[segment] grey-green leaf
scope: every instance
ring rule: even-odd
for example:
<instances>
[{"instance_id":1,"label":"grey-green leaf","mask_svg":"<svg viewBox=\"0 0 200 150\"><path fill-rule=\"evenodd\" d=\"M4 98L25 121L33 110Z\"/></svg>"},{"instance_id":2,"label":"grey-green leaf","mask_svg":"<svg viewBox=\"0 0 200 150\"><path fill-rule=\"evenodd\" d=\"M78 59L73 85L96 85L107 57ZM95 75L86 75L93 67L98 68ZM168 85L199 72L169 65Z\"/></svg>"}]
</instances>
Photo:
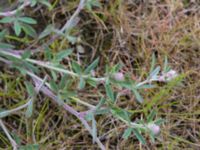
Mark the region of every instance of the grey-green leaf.
<instances>
[{"instance_id":1,"label":"grey-green leaf","mask_svg":"<svg viewBox=\"0 0 200 150\"><path fill-rule=\"evenodd\" d=\"M124 132L122 137L125 139L129 139L128 138L131 134L133 130L133 128L129 128L131 127L127 128Z\"/></svg>"},{"instance_id":2,"label":"grey-green leaf","mask_svg":"<svg viewBox=\"0 0 200 150\"><path fill-rule=\"evenodd\" d=\"M82 77L80 77L79 86L78 84L78 89L80 89L80 90L84 88L86 83L84 78Z\"/></svg>"},{"instance_id":3,"label":"grey-green leaf","mask_svg":"<svg viewBox=\"0 0 200 150\"><path fill-rule=\"evenodd\" d=\"M75 72L79 74L81 74L82 70L80 66L77 62L73 61L72 62L72 68L74 71Z\"/></svg>"},{"instance_id":4,"label":"grey-green leaf","mask_svg":"<svg viewBox=\"0 0 200 150\"><path fill-rule=\"evenodd\" d=\"M4 18L0 20L0 23L12 23L15 19L16 18L10 17L4 17Z\"/></svg>"},{"instance_id":5,"label":"grey-green leaf","mask_svg":"<svg viewBox=\"0 0 200 150\"><path fill-rule=\"evenodd\" d=\"M136 98L136 99L139 103L143 103L144 100L143 99L139 92L135 89L132 90Z\"/></svg>"},{"instance_id":6,"label":"grey-green leaf","mask_svg":"<svg viewBox=\"0 0 200 150\"><path fill-rule=\"evenodd\" d=\"M37 24L37 21L35 19L28 17L21 17L17 19L20 20L22 22L29 24Z\"/></svg>"},{"instance_id":7,"label":"grey-green leaf","mask_svg":"<svg viewBox=\"0 0 200 150\"><path fill-rule=\"evenodd\" d=\"M15 21L14 24L14 30L16 35L19 36L21 32L21 26L19 22L17 21Z\"/></svg>"},{"instance_id":8,"label":"grey-green leaf","mask_svg":"<svg viewBox=\"0 0 200 150\"><path fill-rule=\"evenodd\" d=\"M32 116L33 112L33 99L31 99L28 106L25 114L27 118L30 118Z\"/></svg>"},{"instance_id":9,"label":"grey-green leaf","mask_svg":"<svg viewBox=\"0 0 200 150\"><path fill-rule=\"evenodd\" d=\"M47 36L52 33L53 29L53 26L52 25L48 25L44 30L39 36L39 39L41 39Z\"/></svg>"},{"instance_id":10,"label":"grey-green leaf","mask_svg":"<svg viewBox=\"0 0 200 150\"><path fill-rule=\"evenodd\" d=\"M144 145L146 144L146 142L144 138L140 133L138 129L133 129L133 132L134 134L140 142Z\"/></svg>"},{"instance_id":11,"label":"grey-green leaf","mask_svg":"<svg viewBox=\"0 0 200 150\"><path fill-rule=\"evenodd\" d=\"M105 85L106 93L107 97L113 102L115 102L114 92L113 91L110 85L108 84Z\"/></svg>"},{"instance_id":12,"label":"grey-green leaf","mask_svg":"<svg viewBox=\"0 0 200 150\"><path fill-rule=\"evenodd\" d=\"M72 49L66 49L68 50L64 50L57 53L55 57L56 61L60 61L71 54L73 51Z\"/></svg>"},{"instance_id":13,"label":"grey-green leaf","mask_svg":"<svg viewBox=\"0 0 200 150\"><path fill-rule=\"evenodd\" d=\"M90 71L94 69L96 67L97 67L99 60L99 58L95 59L85 70L84 73L86 74L90 73Z\"/></svg>"},{"instance_id":14,"label":"grey-green leaf","mask_svg":"<svg viewBox=\"0 0 200 150\"><path fill-rule=\"evenodd\" d=\"M26 34L30 36L35 38L36 36L37 38L37 34L34 28L27 24L23 24L22 27L22 28Z\"/></svg>"},{"instance_id":15,"label":"grey-green leaf","mask_svg":"<svg viewBox=\"0 0 200 150\"><path fill-rule=\"evenodd\" d=\"M35 95L35 90L33 85L29 82L25 82L25 85L28 93L30 97L34 97Z\"/></svg>"}]
</instances>

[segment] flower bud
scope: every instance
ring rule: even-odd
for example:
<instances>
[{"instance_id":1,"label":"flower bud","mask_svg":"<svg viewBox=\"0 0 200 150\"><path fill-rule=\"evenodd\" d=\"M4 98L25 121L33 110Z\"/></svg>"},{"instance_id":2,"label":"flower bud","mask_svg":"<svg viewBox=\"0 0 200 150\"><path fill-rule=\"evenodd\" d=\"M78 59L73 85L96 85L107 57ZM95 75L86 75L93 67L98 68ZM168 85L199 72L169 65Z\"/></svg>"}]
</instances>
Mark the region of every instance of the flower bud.
<instances>
[{"instance_id":1,"label":"flower bud","mask_svg":"<svg viewBox=\"0 0 200 150\"><path fill-rule=\"evenodd\" d=\"M154 135L158 135L160 132L160 127L158 125L154 124L148 124L148 127Z\"/></svg>"},{"instance_id":2,"label":"flower bud","mask_svg":"<svg viewBox=\"0 0 200 150\"><path fill-rule=\"evenodd\" d=\"M124 79L124 74L121 72L117 72L119 73L115 73L113 76L114 79L118 81L123 81Z\"/></svg>"}]
</instances>

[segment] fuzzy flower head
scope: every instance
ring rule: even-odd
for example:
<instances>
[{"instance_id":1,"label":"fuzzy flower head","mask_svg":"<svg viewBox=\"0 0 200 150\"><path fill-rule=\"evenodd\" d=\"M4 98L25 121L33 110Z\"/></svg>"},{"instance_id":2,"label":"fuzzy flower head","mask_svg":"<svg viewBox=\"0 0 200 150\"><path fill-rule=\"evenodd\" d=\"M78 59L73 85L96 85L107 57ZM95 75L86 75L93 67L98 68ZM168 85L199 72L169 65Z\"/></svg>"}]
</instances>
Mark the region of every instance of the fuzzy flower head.
<instances>
[{"instance_id":1,"label":"fuzzy flower head","mask_svg":"<svg viewBox=\"0 0 200 150\"><path fill-rule=\"evenodd\" d=\"M165 73L162 73L162 75L158 77L158 80L162 82L167 82L177 77L178 75L178 74L175 70L171 70Z\"/></svg>"},{"instance_id":2,"label":"fuzzy flower head","mask_svg":"<svg viewBox=\"0 0 200 150\"><path fill-rule=\"evenodd\" d=\"M124 74L122 72L118 72L114 74L113 73L113 78L118 81L123 81L124 79Z\"/></svg>"},{"instance_id":3,"label":"fuzzy flower head","mask_svg":"<svg viewBox=\"0 0 200 150\"><path fill-rule=\"evenodd\" d=\"M160 127L158 125L154 124L148 124L148 126L147 126L154 135L158 135L160 132Z\"/></svg>"}]
</instances>

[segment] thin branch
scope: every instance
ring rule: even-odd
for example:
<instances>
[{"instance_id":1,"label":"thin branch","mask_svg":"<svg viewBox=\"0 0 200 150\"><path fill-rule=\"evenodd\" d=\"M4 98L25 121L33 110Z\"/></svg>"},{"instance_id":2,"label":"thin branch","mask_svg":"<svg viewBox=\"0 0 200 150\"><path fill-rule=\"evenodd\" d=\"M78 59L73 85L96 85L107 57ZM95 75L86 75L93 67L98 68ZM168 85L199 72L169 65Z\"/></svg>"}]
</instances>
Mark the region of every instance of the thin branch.
<instances>
[{"instance_id":1,"label":"thin branch","mask_svg":"<svg viewBox=\"0 0 200 150\"><path fill-rule=\"evenodd\" d=\"M62 73L70 75L75 77L79 77L80 75L71 71L61 68L55 66L49 62L38 61L36 60L27 58L26 60L25 58L26 61L39 66L46 68ZM0 49L1 50L0 53L2 53L4 55L10 56L14 57L18 59L22 59L21 55L16 54L6 51ZM106 78L92 78L93 80L101 82L101 81L105 81ZM86 75L82 75L83 78L91 78L90 76Z\"/></svg>"},{"instance_id":2,"label":"thin branch","mask_svg":"<svg viewBox=\"0 0 200 150\"><path fill-rule=\"evenodd\" d=\"M78 112L74 109L68 105L64 103L62 104L64 105L62 105L64 109L72 114L78 118L89 132L92 136L92 130L91 128L85 119L81 116L79 112ZM49 97L53 100L55 101L53 102L59 103L60 100L59 99L56 95L54 95L52 91L46 87L42 86L44 87L41 87L40 91L44 94ZM96 140L96 142L101 149L104 150L105 150L105 147L104 146L98 138L94 139ZM38 80L32 76L31 76L34 81L36 86L42 81Z\"/></svg>"},{"instance_id":3,"label":"thin branch","mask_svg":"<svg viewBox=\"0 0 200 150\"><path fill-rule=\"evenodd\" d=\"M63 33L64 31L71 28L73 23L76 19L76 18L84 7L85 5L85 0L80 0L78 7L74 13L71 17L61 29L60 31Z\"/></svg>"},{"instance_id":4,"label":"thin branch","mask_svg":"<svg viewBox=\"0 0 200 150\"><path fill-rule=\"evenodd\" d=\"M31 2L29 0L25 0L23 4L15 10L11 11L4 12L0 12L0 16L7 17L15 15L18 11L22 10L26 7L30 5Z\"/></svg>"},{"instance_id":5,"label":"thin branch","mask_svg":"<svg viewBox=\"0 0 200 150\"><path fill-rule=\"evenodd\" d=\"M8 130L1 119L0 120L0 125L3 130L11 143L11 144L13 148L13 150L17 150L18 145L17 144L11 136L8 131Z\"/></svg>"}]
</instances>

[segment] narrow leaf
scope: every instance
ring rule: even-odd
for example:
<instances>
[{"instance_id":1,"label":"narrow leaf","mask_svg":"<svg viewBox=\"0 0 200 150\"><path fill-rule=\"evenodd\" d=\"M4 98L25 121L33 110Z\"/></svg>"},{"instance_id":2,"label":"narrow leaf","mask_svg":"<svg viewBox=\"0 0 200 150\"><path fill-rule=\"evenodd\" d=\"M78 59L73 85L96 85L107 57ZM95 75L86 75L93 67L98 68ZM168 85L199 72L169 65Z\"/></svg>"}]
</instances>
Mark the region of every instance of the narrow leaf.
<instances>
[{"instance_id":1,"label":"narrow leaf","mask_svg":"<svg viewBox=\"0 0 200 150\"><path fill-rule=\"evenodd\" d=\"M80 66L77 62L73 61L72 62L72 67L73 71L79 74L81 74L82 70Z\"/></svg>"},{"instance_id":2,"label":"narrow leaf","mask_svg":"<svg viewBox=\"0 0 200 150\"><path fill-rule=\"evenodd\" d=\"M139 92L135 89L132 90L136 98L136 99L139 103L143 103L144 100L143 99Z\"/></svg>"},{"instance_id":3,"label":"narrow leaf","mask_svg":"<svg viewBox=\"0 0 200 150\"><path fill-rule=\"evenodd\" d=\"M95 143L97 137L97 133L96 122L94 115L93 114L92 121L92 131L93 143Z\"/></svg>"},{"instance_id":4,"label":"narrow leaf","mask_svg":"<svg viewBox=\"0 0 200 150\"><path fill-rule=\"evenodd\" d=\"M149 78L151 79L152 77L152 79L156 77L158 74L160 70L160 66L157 67L150 73Z\"/></svg>"},{"instance_id":5,"label":"narrow leaf","mask_svg":"<svg viewBox=\"0 0 200 150\"><path fill-rule=\"evenodd\" d=\"M0 118L6 117L6 116L10 115L10 112L8 111L1 111L0 114Z\"/></svg>"},{"instance_id":6,"label":"narrow leaf","mask_svg":"<svg viewBox=\"0 0 200 150\"><path fill-rule=\"evenodd\" d=\"M133 130L133 128L129 128L131 127L127 128L124 132L122 137L125 139L129 139L128 138L131 134Z\"/></svg>"},{"instance_id":7,"label":"narrow leaf","mask_svg":"<svg viewBox=\"0 0 200 150\"><path fill-rule=\"evenodd\" d=\"M22 59L26 59L30 57L31 55L31 51L27 50L22 54Z\"/></svg>"},{"instance_id":8,"label":"narrow leaf","mask_svg":"<svg viewBox=\"0 0 200 150\"><path fill-rule=\"evenodd\" d=\"M140 142L144 145L146 144L146 142L144 138L140 133L138 129L133 129L133 132L134 134Z\"/></svg>"},{"instance_id":9,"label":"narrow leaf","mask_svg":"<svg viewBox=\"0 0 200 150\"><path fill-rule=\"evenodd\" d=\"M153 110L151 112L147 117L147 121L148 123L153 121L154 116L155 118L156 112L157 111Z\"/></svg>"},{"instance_id":10,"label":"narrow leaf","mask_svg":"<svg viewBox=\"0 0 200 150\"><path fill-rule=\"evenodd\" d=\"M21 26L19 22L17 21L15 21L14 24L14 30L16 35L19 36L21 32Z\"/></svg>"},{"instance_id":11,"label":"narrow leaf","mask_svg":"<svg viewBox=\"0 0 200 150\"><path fill-rule=\"evenodd\" d=\"M4 43L0 43L0 48L5 49L11 49L15 47L15 46L10 44Z\"/></svg>"},{"instance_id":12,"label":"narrow leaf","mask_svg":"<svg viewBox=\"0 0 200 150\"><path fill-rule=\"evenodd\" d=\"M25 85L28 93L30 97L34 97L35 95L35 90L33 85L29 82L25 82Z\"/></svg>"},{"instance_id":13,"label":"narrow leaf","mask_svg":"<svg viewBox=\"0 0 200 150\"><path fill-rule=\"evenodd\" d=\"M85 70L84 73L86 74L90 73L90 71L94 69L96 67L97 67L99 60L99 58L95 59Z\"/></svg>"},{"instance_id":14,"label":"narrow leaf","mask_svg":"<svg viewBox=\"0 0 200 150\"><path fill-rule=\"evenodd\" d=\"M78 84L78 89L80 89L80 90L84 88L86 83L83 77L80 77L79 86Z\"/></svg>"},{"instance_id":15,"label":"narrow leaf","mask_svg":"<svg viewBox=\"0 0 200 150\"><path fill-rule=\"evenodd\" d=\"M27 118L30 118L32 116L33 112L33 99L31 100L30 101L25 114Z\"/></svg>"},{"instance_id":16,"label":"narrow leaf","mask_svg":"<svg viewBox=\"0 0 200 150\"><path fill-rule=\"evenodd\" d=\"M14 21L16 19L12 17L4 17L4 18L0 20L0 23L10 23Z\"/></svg>"},{"instance_id":17,"label":"narrow leaf","mask_svg":"<svg viewBox=\"0 0 200 150\"><path fill-rule=\"evenodd\" d=\"M51 88L54 92L58 92L58 87L54 80L51 80L50 82L50 86Z\"/></svg>"},{"instance_id":18,"label":"narrow leaf","mask_svg":"<svg viewBox=\"0 0 200 150\"><path fill-rule=\"evenodd\" d=\"M34 28L27 24L23 24L22 27L23 31L28 35L35 38L36 36L37 38L37 34Z\"/></svg>"},{"instance_id":19,"label":"narrow leaf","mask_svg":"<svg viewBox=\"0 0 200 150\"><path fill-rule=\"evenodd\" d=\"M25 23L30 24L37 24L37 21L35 19L28 17L21 17L17 19Z\"/></svg>"},{"instance_id":20,"label":"narrow leaf","mask_svg":"<svg viewBox=\"0 0 200 150\"><path fill-rule=\"evenodd\" d=\"M150 73L154 70L156 62L155 52L154 54L153 52L151 65Z\"/></svg>"},{"instance_id":21,"label":"narrow leaf","mask_svg":"<svg viewBox=\"0 0 200 150\"><path fill-rule=\"evenodd\" d=\"M39 39L41 39L47 36L52 33L53 29L53 26L52 25L48 25L44 30L45 31L41 31L43 32L39 35Z\"/></svg>"},{"instance_id":22,"label":"narrow leaf","mask_svg":"<svg viewBox=\"0 0 200 150\"><path fill-rule=\"evenodd\" d=\"M105 85L106 93L107 97L113 102L115 102L114 93L110 85L108 84Z\"/></svg>"},{"instance_id":23,"label":"narrow leaf","mask_svg":"<svg viewBox=\"0 0 200 150\"><path fill-rule=\"evenodd\" d=\"M59 62L66 57L70 55L73 51L72 49L66 49L68 50L64 50L57 53L55 57L56 61L60 61Z\"/></svg>"}]
</instances>

